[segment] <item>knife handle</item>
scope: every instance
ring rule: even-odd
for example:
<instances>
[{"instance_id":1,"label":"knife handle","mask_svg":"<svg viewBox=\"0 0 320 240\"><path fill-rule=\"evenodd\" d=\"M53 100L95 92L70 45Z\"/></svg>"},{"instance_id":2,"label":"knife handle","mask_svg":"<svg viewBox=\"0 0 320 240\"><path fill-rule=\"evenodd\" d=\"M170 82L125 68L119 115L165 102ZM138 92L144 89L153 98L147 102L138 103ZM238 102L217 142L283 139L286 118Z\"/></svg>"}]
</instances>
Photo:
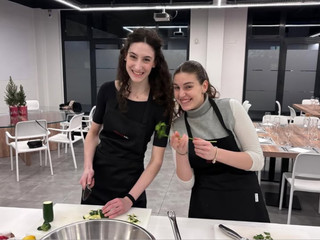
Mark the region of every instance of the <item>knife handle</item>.
<instances>
[{"instance_id":1,"label":"knife handle","mask_svg":"<svg viewBox=\"0 0 320 240\"><path fill-rule=\"evenodd\" d=\"M221 224L219 224L219 229L220 227L222 231L223 230L226 234L232 238L237 240L241 240L243 238L240 235L231 229Z\"/></svg>"}]
</instances>

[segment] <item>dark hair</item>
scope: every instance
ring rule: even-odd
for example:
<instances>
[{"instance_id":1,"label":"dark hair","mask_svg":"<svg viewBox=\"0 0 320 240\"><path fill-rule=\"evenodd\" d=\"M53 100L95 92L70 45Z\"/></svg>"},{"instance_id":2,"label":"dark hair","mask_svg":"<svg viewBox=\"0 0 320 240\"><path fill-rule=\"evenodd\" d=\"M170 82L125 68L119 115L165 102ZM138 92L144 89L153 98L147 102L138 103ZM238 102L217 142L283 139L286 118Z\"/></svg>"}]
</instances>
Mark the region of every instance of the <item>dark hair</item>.
<instances>
[{"instance_id":1,"label":"dark hair","mask_svg":"<svg viewBox=\"0 0 320 240\"><path fill-rule=\"evenodd\" d=\"M120 89L117 95L120 109L123 111L126 109L126 99L130 93L130 79L129 75L126 70L126 64L125 59L131 44L141 42L147 43L148 45L152 47L155 53L155 67L151 71L148 77L149 82L150 86L150 91L154 99L159 105L163 105L165 108L165 116L172 115L174 106L173 95L173 90L172 86L171 77L168 66L161 49L162 45L162 41L157 32L151 29L142 28L138 28L129 34L124 45L120 51L118 66L117 78L120 82Z\"/></svg>"},{"instance_id":2,"label":"dark hair","mask_svg":"<svg viewBox=\"0 0 320 240\"><path fill-rule=\"evenodd\" d=\"M206 92L208 96L208 97L213 98L218 97L218 92L214 86L210 84L209 78L206 71L203 67L199 62L192 60L188 60L190 61L187 61L178 66L178 67L175 71L173 77L177 74L180 73L184 72L185 73L195 74L200 84L203 84L204 81L207 80L209 85L208 84L208 88Z\"/></svg>"}]
</instances>

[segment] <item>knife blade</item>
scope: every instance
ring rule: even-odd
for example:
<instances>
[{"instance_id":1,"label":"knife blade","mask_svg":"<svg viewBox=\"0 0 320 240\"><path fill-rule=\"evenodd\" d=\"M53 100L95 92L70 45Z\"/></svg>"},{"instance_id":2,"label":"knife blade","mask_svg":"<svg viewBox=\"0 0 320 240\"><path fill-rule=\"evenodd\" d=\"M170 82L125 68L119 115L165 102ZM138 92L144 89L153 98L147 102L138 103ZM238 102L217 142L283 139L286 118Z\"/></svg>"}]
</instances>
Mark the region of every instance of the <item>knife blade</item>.
<instances>
[{"instance_id":1,"label":"knife blade","mask_svg":"<svg viewBox=\"0 0 320 240\"><path fill-rule=\"evenodd\" d=\"M227 227L222 224L219 224L219 228L227 235L232 238L236 240L250 240L247 238L245 238L239 235L238 233L231 229Z\"/></svg>"},{"instance_id":2,"label":"knife blade","mask_svg":"<svg viewBox=\"0 0 320 240\"><path fill-rule=\"evenodd\" d=\"M84 190L82 192L82 200L85 201L87 200L90 195L92 191L92 190L89 185L90 184L86 184L86 186Z\"/></svg>"}]
</instances>

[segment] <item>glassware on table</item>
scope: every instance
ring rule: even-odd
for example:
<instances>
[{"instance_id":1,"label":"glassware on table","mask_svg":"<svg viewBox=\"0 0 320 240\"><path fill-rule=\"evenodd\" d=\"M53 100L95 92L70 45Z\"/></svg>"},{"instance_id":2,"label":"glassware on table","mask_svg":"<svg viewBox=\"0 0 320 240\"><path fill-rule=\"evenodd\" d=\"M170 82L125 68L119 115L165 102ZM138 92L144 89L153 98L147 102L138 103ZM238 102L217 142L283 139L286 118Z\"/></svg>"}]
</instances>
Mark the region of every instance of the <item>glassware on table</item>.
<instances>
[{"instance_id":1,"label":"glassware on table","mask_svg":"<svg viewBox=\"0 0 320 240\"><path fill-rule=\"evenodd\" d=\"M305 137L305 139L307 142L305 146L306 148L310 148L311 147L310 144L310 135L311 127L310 129L311 123L311 118L309 117L305 117L303 120L303 126L304 132L303 130Z\"/></svg>"},{"instance_id":2,"label":"glassware on table","mask_svg":"<svg viewBox=\"0 0 320 240\"><path fill-rule=\"evenodd\" d=\"M279 141L278 139L280 145L287 145L288 141L287 142L287 137L286 130L288 129L286 129L288 125L287 124L283 124L280 122L278 129L278 137Z\"/></svg>"},{"instance_id":3,"label":"glassware on table","mask_svg":"<svg viewBox=\"0 0 320 240\"><path fill-rule=\"evenodd\" d=\"M310 118L309 127L309 135L308 135L310 143L313 143L313 142L318 140L318 129L319 119L315 118ZM310 144L312 145L314 144Z\"/></svg>"},{"instance_id":4,"label":"glassware on table","mask_svg":"<svg viewBox=\"0 0 320 240\"><path fill-rule=\"evenodd\" d=\"M273 131L272 131L274 135L278 138L279 138L279 134L277 133L279 133L280 121L280 117L276 116L273 118L272 127Z\"/></svg>"},{"instance_id":5,"label":"glassware on table","mask_svg":"<svg viewBox=\"0 0 320 240\"><path fill-rule=\"evenodd\" d=\"M268 127L270 125L271 121L271 112L265 112L263 119L263 124L267 125Z\"/></svg>"},{"instance_id":6,"label":"glassware on table","mask_svg":"<svg viewBox=\"0 0 320 240\"><path fill-rule=\"evenodd\" d=\"M285 128L286 141L286 145L291 147L291 140L290 142L292 134L293 129L292 131L292 125L290 124L288 124Z\"/></svg>"},{"instance_id":7,"label":"glassware on table","mask_svg":"<svg viewBox=\"0 0 320 240\"><path fill-rule=\"evenodd\" d=\"M280 123L280 117L276 116L275 118L274 116L273 122L273 126L275 131L277 131L278 127L279 129Z\"/></svg>"}]
</instances>

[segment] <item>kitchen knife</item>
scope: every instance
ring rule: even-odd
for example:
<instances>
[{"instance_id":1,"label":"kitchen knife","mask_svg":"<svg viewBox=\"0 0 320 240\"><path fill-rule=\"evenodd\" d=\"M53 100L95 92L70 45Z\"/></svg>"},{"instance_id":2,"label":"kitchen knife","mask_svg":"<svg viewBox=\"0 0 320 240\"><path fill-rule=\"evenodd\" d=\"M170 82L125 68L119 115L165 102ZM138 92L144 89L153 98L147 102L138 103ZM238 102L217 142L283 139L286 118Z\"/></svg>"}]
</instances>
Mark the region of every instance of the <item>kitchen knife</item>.
<instances>
[{"instance_id":1,"label":"kitchen knife","mask_svg":"<svg viewBox=\"0 0 320 240\"><path fill-rule=\"evenodd\" d=\"M82 200L85 201L87 200L90 195L92 191L92 190L89 185L90 184L86 184L86 186L82 193Z\"/></svg>"},{"instance_id":2,"label":"kitchen knife","mask_svg":"<svg viewBox=\"0 0 320 240\"><path fill-rule=\"evenodd\" d=\"M242 237L237 233L233 230L221 224L219 224L219 228L227 235L232 238L236 240L249 240L249 239Z\"/></svg>"}]
</instances>

